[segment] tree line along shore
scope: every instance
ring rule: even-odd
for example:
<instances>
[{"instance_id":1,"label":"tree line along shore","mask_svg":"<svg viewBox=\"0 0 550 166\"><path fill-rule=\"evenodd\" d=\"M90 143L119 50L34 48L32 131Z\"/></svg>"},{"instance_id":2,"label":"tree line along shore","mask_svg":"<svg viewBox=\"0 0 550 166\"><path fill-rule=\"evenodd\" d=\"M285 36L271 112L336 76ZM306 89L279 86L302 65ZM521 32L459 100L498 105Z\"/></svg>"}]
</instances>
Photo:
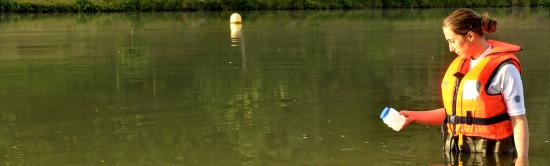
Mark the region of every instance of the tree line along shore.
<instances>
[{"instance_id":1,"label":"tree line along shore","mask_svg":"<svg viewBox=\"0 0 550 166\"><path fill-rule=\"evenodd\" d=\"M134 11L183 11L206 10L304 10L327 9L352 9L375 8L446 8L469 7L550 7L550 0L0 0L0 11L3 12L111 12Z\"/></svg>"}]
</instances>

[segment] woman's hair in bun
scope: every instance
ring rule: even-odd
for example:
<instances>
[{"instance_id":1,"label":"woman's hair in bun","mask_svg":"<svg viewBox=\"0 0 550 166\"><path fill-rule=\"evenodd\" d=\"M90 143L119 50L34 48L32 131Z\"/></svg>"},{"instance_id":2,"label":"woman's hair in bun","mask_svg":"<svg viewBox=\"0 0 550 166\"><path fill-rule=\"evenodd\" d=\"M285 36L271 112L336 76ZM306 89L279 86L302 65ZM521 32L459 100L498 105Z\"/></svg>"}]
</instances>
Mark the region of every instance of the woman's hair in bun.
<instances>
[{"instance_id":1,"label":"woman's hair in bun","mask_svg":"<svg viewBox=\"0 0 550 166\"><path fill-rule=\"evenodd\" d=\"M461 8L454 11L443 20L442 26L452 29L456 33L461 35L465 35L471 31L481 36L487 33L494 33L497 29L497 21L496 21L488 16L488 13L484 13L482 17L474 11L470 9L465 8Z\"/></svg>"}]
</instances>

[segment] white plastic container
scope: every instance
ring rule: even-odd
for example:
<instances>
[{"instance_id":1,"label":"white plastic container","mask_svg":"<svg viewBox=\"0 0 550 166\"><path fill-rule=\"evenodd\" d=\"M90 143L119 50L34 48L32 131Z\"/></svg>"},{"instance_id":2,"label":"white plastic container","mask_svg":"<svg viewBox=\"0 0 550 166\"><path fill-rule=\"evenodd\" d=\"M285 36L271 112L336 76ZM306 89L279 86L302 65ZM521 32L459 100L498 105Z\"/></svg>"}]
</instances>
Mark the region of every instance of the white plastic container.
<instances>
[{"instance_id":1,"label":"white plastic container","mask_svg":"<svg viewBox=\"0 0 550 166\"><path fill-rule=\"evenodd\" d=\"M397 131L401 130L403 126L406 121L406 118L402 115L398 113L395 109L389 107L385 107L380 116L380 117L383 121L386 124L394 130Z\"/></svg>"}]
</instances>

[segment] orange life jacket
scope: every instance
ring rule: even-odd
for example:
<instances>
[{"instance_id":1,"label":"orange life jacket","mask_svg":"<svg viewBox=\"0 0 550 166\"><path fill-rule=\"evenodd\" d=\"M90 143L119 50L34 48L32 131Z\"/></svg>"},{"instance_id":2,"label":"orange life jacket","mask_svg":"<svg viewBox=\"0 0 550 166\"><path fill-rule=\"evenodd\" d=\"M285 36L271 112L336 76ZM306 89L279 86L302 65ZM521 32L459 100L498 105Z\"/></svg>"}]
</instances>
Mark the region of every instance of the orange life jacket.
<instances>
[{"instance_id":1,"label":"orange life jacket","mask_svg":"<svg viewBox=\"0 0 550 166\"><path fill-rule=\"evenodd\" d=\"M447 116L443 125L446 125L448 133L457 136L474 136L497 140L503 139L513 134L512 125L507 112L506 104L501 94L489 94L485 91L488 89L491 80L497 72L499 67L506 62L512 63L521 72L518 58L513 54L521 50L519 46L492 40L486 41L491 45L492 51L486 57L479 61L477 65L469 70L469 59L458 57L450 64L444 77L441 85L442 93L442 97Z\"/></svg>"}]
</instances>

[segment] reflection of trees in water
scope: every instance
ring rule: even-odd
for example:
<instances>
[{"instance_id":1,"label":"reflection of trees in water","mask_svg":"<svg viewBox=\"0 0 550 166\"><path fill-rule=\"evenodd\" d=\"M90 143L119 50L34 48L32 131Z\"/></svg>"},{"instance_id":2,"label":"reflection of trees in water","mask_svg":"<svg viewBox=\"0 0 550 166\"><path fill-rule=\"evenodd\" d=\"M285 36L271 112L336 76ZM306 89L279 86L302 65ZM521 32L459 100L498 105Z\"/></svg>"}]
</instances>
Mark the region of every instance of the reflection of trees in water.
<instances>
[{"instance_id":1,"label":"reflection of trees in water","mask_svg":"<svg viewBox=\"0 0 550 166\"><path fill-rule=\"evenodd\" d=\"M318 161L326 155L326 147L321 145L325 130L320 125L327 121L326 112L322 102L331 102L331 96L340 92L349 84L339 85L339 78L347 77L348 73L343 70L338 69L341 64L334 64L335 58L340 58L337 50L331 50L331 46L319 45L307 41L319 39L304 38L299 40L285 41L260 41L256 43L245 43L250 47L258 48L253 53L247 52L247 58L242 60L247 62L246 67L242 65L240 79L232 80L239 83L228 87L233 95L229 102L230 107L227 109L225 123L232 127L235 140L231 141L240 149L240 154L249 159L244 164L256 164L268 161L284 163L299 163L313 159ZM316 37L326 35L322 33L311 37ZM321 37L321 40L332 40L329 38ZM343 96L332 96L336 98Z\"/></svg>"},{"instance_id":2,"label":"reflection of trees in water","mask_svg":"<svg viewBox=\"0 0 550 166\"><path fill-rule=\"evenodd\" d=\"M129 41L128 45L123 47L118 51L117 58L117 72L116 70L117 91L120 91L121 85L121 81L127 82L126 86L140 87L144 86L149 79L149 74L151 70L150 59L145 52L138 36L136 36L133 28L131 28L129 36Z\"/></svg>"},{"instance_id":3,"label":"reflection of trees in water","mask_svg":"<svg viewBox=\"0 0 550 166\"><path fill-rule=\"evenodd\" d=\"M19 144L14 144L16 143L15 138L17 134L16 129L15 131L16 123L17 119L15 114L3 110L0 114L0 155L2 159L1 164L7 164L15 162L23 159L25 155L22 150Z\"/></svg>"}]
</instances>

